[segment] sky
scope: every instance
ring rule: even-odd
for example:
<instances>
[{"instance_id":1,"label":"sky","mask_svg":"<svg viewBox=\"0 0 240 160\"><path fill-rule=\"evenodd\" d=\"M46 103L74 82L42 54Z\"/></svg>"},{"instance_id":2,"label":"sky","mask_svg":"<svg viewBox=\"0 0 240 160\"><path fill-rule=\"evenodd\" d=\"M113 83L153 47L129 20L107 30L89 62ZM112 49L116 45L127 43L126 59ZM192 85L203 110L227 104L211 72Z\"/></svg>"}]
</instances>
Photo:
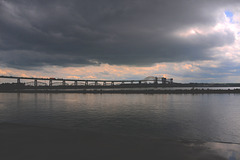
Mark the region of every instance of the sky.
<instances>
[{"instance_id":1,"label":"sky","mask_svg":"<svg viewBox=\"0 0 240 160\"><path fill-rule=\"evenodd\" d=\"M173 78L175 82L204 82L231 83L240 82L240 0L139 0L123 0L119 1L113 0L50 0L0 0L0 75L16 76L70 78L83 79L132 79L141 80L148 76L163 76L169 78Z\"/></svg>"}]
</instances>

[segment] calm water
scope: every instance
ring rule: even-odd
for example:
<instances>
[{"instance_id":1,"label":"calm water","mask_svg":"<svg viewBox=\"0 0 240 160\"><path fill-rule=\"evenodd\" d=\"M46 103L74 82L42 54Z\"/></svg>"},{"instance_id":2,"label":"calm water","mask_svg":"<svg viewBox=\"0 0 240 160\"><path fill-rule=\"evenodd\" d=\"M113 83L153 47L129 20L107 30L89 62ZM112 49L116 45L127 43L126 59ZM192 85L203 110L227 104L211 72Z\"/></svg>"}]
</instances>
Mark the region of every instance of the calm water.
<instances>
[{"instance_id":1,"label":"calm water","mask_svg":"<svg viewBox=\"0 0 240 160\"><path fill-rule=\"evenodd\" d=\"M201 94L197 95L183 94L157 94L153 95L141 94L62 94L34 94L0 93L0 122L12 122L16 123L59 128L68 128L84 130L94 130L92 131L122 134L175 139L196 140L226 142L240 143L240 94Z\"/></svg>"}]
</instances>

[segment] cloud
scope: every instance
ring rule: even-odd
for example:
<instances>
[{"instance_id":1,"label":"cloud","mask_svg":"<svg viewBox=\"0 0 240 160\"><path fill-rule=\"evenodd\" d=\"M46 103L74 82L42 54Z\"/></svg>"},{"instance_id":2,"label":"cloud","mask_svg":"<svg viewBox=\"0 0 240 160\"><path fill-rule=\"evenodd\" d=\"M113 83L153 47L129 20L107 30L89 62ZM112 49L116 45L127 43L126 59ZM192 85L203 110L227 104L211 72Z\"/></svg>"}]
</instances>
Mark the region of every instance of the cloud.
<instances>
[{"instance_id":1,"label":"cloud","mask_svg":"<svg viewBox=\"0 0 240 160\"><path fill-rule=\"evenodd\" d=\"M108 64L115 65L123 65L144 66L151 65L162 62L176 62L206 60L210 60L214 58L214 54L211 52L213 48L232 44L236 41L234 32L230 29L226 27L223 32L213 29L217 24L222 21L221 17L224 17L226 13L224 8L233 8L240 5L239 1L229 0L231 1L217 0L205 1L171 0L167 1L155 0L143 0L133 1L128 0L116 1L104 0L98 1L76 0L67 0L69 1L57 0L48 1L42 0L1 0L0 5L0 62L8 67L23 69L35 69L46 65L69 66L78 66ZM187 35L190 30L191 35Z\"/></svg>"}]
</instances>

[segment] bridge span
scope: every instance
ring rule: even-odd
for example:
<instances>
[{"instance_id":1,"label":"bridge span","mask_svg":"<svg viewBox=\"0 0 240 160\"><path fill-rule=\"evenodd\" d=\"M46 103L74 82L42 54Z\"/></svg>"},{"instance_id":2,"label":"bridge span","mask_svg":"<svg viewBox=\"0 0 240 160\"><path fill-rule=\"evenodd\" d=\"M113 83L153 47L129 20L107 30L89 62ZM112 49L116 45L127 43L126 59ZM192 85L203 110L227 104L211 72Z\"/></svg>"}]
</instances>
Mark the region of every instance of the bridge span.
<instances>
[{"instance_id":1,"label":"bridge span","mask_svg":"<svg viewBox=\"0 0 240 160\"><path fill-rule=\"evenodd\" d=\"M107 85L111 86L123 84L166 84L172 84L173 82L173 78L168 79L164 77L157 77L151 76L147 77L142 80L96 80L88 79L90 80L74 79L55 78L46 78L28 77L9 76L0 76L0 79L12 79L16 80L17 85L22 83L21 80L32 80L31 83L36 87L40 85L38 84L44 84L47 86L52 86L57 83L60 86L65 86L70 85L67 83L72 83L71 85L76 86L85 85L83 86L93 85L98 86L96 85L107 86ZM49 83L44 83L40 81L46 81Z\"/></svg>"}]
</instances>

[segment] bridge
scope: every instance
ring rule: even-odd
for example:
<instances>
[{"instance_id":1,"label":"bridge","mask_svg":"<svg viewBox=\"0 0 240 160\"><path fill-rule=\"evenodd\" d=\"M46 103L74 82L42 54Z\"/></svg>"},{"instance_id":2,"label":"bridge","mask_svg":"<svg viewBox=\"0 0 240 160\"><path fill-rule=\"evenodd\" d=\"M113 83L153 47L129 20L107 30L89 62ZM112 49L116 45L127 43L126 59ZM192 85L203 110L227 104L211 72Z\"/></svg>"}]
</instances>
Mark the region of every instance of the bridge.
<instances>
[{"instance_id":1,"label":"bridge","mask_svg":"<svg viewBox=\"0 0 240 160\"><path fill-rule=\"evenodd\" d=\"M151 76L147 77L142 80L89 80L73 79L53 78L45 78L27 77L7 76L0 76L0 79L12 79L16 80L17 85L23 83L20 81L25 80L33 80L24 84L26 85L38 87L36 86L70 86L68 85L77 86L87 86L91 85L98 86L111 86L123 84L172 84L173 82L173 78L168 79L164 77L157 77ZM47 83L45 82L41 82L43 81L47 81Z\"/></svg>"}]
</instances>

